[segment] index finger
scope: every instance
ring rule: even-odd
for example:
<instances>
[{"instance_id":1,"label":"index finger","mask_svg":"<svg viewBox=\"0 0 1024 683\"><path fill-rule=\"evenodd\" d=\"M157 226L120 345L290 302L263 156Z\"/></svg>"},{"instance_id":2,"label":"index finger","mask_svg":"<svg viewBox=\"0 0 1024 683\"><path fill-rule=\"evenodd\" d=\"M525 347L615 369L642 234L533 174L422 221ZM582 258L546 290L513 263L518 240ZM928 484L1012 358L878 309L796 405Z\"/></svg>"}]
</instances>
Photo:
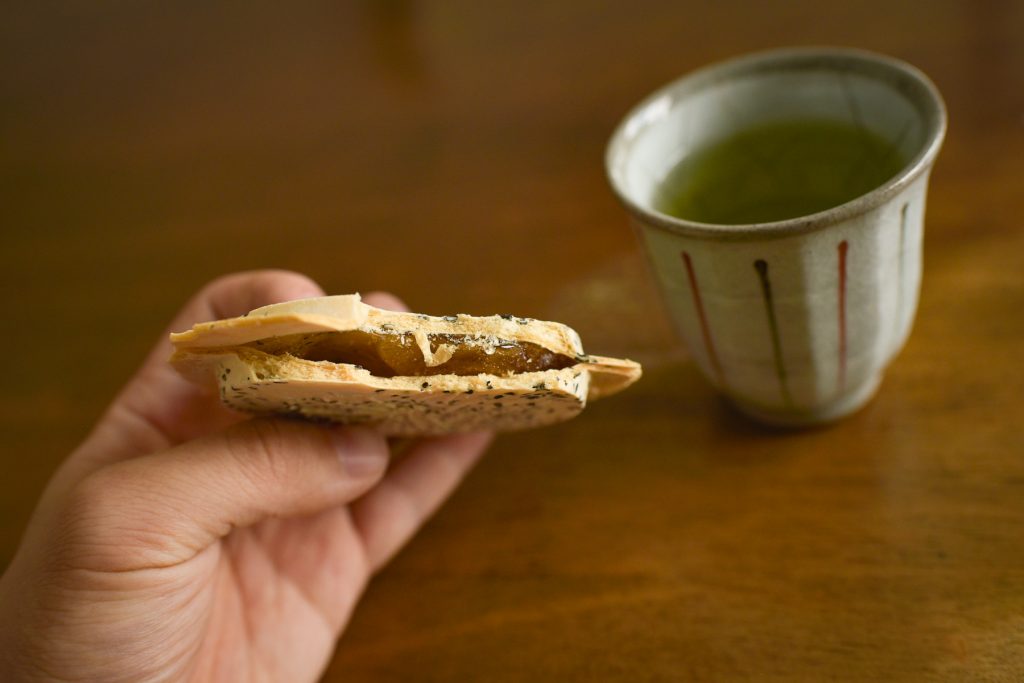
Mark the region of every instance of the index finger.
<instances>
[{"instance_id":1,"label":"index finger","mask_svg":"<svg viewBox=\"0 0 1024 683\"><path fill-rule=\"evenodd\" d=\"M177 315L136 373L115 399L92 434L79 451L79 457L100 464L162 449L226 427L244 418L222 406L216 393L185 380L167 362L173 350L167 337L170 331L181 331L198 322L238 316L260 306L304 297L321 296L324 292L314 281L298 273L276 270L242 272L221 277L202 288Z\"/></svg>"}]
</instances>

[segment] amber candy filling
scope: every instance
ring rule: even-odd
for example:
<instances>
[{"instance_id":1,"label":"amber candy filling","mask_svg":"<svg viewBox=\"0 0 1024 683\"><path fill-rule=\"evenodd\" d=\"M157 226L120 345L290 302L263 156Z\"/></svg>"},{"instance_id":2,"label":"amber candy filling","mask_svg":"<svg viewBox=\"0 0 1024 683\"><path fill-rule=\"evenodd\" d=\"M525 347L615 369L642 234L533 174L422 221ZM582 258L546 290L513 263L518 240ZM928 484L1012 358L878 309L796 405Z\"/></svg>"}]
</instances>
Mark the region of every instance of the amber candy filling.
<instances>
[{"instance_id":1,"label":"amber candy filling","mask_svg":"<svg viewBox=\"0 0 1024 683\"><path fill-rule=\"evenodd\" d=\"M245 346L273 355L287 355L310 361L350 364L362 367L373 375L386 378L398 376L424 376L446 374L469 376L484 374L507 377L516 374L567 368L577 363L574 358L556 353L530 342L499 340L493 344L484 344L467 335L445 334L428 334L427 338L432 352L438 354L445 346L450 347L451 357L439 364L428 366L414 337L409 333L376 333L359 330L288 335L253 342Z\"/></svg>"}]
</instances>

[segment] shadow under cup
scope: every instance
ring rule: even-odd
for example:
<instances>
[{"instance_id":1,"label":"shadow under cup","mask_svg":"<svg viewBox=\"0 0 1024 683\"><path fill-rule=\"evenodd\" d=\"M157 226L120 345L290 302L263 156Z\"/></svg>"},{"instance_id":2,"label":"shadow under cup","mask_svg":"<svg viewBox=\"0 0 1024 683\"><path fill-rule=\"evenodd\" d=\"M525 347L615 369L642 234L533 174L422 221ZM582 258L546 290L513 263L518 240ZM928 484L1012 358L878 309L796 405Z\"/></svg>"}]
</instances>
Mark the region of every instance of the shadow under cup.
<instances>
[{"instance_id":1,"label":"shadow under cup","mask_svg":"<svg viewBox=\"0 0 1024 683\"><path fill-rule=\"evenodd\" d=\"M648 255L674 323L703 374L743 411L764 422L789 425L815 424L842 417L864 405L876 391L886 366L906 341L915 314L921 275L921 249L927 180L945 132L945 109L937 89L920 71L899 61L862 51L841 49L787 49L752 55L702 69L655 92L630 112L613 135L605 158L611 185L628 212ZM865 130L897 150L906 165L884 184L839 206L805 216L768 223L733 225L701 223L668 215L656 209L661 184L682 158L760 125L806 120L835 122Z\"/></svg>"}]
</instances>

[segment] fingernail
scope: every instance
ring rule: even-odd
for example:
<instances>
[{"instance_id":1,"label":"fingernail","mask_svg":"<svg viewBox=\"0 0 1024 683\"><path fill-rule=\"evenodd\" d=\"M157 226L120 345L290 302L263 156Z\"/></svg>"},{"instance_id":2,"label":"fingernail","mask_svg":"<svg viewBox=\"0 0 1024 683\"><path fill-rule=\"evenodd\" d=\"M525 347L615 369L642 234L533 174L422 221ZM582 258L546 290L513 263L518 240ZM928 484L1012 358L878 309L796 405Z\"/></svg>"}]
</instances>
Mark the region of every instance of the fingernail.
<instances>
[{"instance_id":1,"label":"fingernail","mask_svg":"<svg viewBox=\"0 0 1024 683\"><path fill-rule=\"evenodd\" d=\"M348 426L333 428L332 436L341 462L346 474L353 477L364 478L378 476L385 470L388 460L388 450L386 441L382 435L367 427L353 427Z\"/></svg>"}]
</instances>

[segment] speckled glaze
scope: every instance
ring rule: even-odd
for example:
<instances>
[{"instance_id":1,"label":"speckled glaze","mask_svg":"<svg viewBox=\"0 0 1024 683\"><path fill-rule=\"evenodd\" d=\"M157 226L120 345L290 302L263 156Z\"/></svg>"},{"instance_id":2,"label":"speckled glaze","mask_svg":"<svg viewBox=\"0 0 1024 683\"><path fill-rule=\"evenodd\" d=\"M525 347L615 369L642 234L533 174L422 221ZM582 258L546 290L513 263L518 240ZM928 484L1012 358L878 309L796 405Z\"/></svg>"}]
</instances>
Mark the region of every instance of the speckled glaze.
<instances>
[{"instance_id":1,"label":"speckled glaze","mask_svg":"<svg viewBox=\"0 0 1024 683\"><path fill-rule=\"evenodd\" d=\"M859 50L802 48L755 54L702 69L655 92L627 115L612 137L606 159L610 183L629 213L663 292L674 323L704 375L746 413L765 422L787 425L816 424L841 417L863 406L877 390L885 368L907 340L915 313L920 282L923 223L928 176L946 130L945 109L938 91L922 73L905 63ZM652 208L655 189L671 168L686 154L747 127L771 121L810 117L831 119L865 127L889 141L909 161L897 175L875 190L827 211L785 221L733 226L702 224L665 215Z\"/></svg>"}]
</instances>

